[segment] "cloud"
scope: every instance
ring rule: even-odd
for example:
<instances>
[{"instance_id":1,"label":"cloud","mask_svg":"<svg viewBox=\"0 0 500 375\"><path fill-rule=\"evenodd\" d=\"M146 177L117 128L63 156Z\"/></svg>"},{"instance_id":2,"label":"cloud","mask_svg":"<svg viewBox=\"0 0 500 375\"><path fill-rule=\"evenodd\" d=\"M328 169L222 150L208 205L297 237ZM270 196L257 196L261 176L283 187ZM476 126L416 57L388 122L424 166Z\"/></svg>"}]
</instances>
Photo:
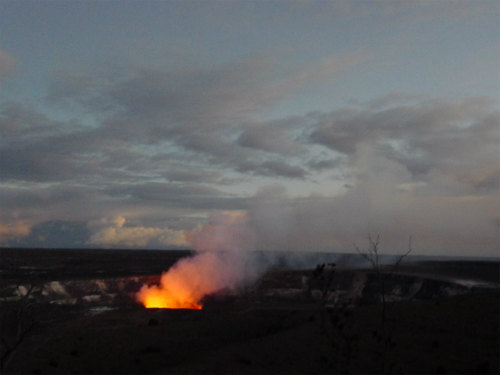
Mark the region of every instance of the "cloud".
<instances>
[{"instance_id":1,"label":"cloud","mask_svg":"<svg viewBox=\"0 0 500 375\"><path fill-rule=\"evenodd\" d=\"M291 133L285 130L269 126L254 126L245 128L238 138L237 141L239 145L259 150L263 150L268 152L281 154L285 155L290 154L294 154L299 146L292 137Z\"/></svg>"},{"instance_id":2,"label":"cloud","mask_svg":"<svg viewBox=\"0 0 500 375\"><path fill-rule=\"evenodd\" d=\"M82 128L57 140L61 147L90 157L77 159L87 161L96 154L106 157L126 142L151 148L148 154L138 152L138 147L128 151L136 153L135 159L147 159L147 155L158 152L160 148L176 148L173 158L209 163L218 167L270 176L275 172L277 177L303 178L305 174L298 165L283 161L279 156L292 156L300 158L309 151L296 140L304 122L302 118L288 118L270 122L256 123L252 116L266 108L270 108L301 87L327 75L336 74L337 70L363 58L364 54L360 52L350 54L331 56L319 63L304 67L289 75L277 74L277 66L269 56L260 56L218 66L201 68L194 66L172 67L168 69L146 69L107 71L88 73L69 73L59 72L55 77L49 96L51 102L74 109L79 107L87 116L90 112L98 122L98 126ZM44 140L40 140L30 149L37 150L43 147ZM95 165L82 164L77 170L85 172L87 166L91 170ZM66 170L62 164L56 170ZM262 151L268 151L268 155L262 155Z\"/></svg>"},{"instance_id":3,"label":"cloud","mask_svg":"<svg viewBox=\"0 0 500 375\"><path fill-rule=\"evenodd\" d=\"M168 150L168 164L179 164L190 170L204 170L209 165L220 170L279 178L283 177L303 179L308 173L301 160L309 157L309 151L298 139L304 121L301 117L280 119L276 121L256 123L252 116L280 101L294 90L326 72L333 73L338 68L360 58L357 53L329 58L320 63L321 69L312 65L286 77L276 75L276 66L270 57L261 56L213 67L171 67L167 69L104 69L93 72L56 72L47 98L54 105L59 105L59 111L80 114L83 120L57 121L26 105L7 103L1 108L0 129L7 136L0 144L0 170L4 179L10 181L54 182L59 181L86 181L97 178L108 180L135 181L138 177L155 180L174 174L158 156ZM57 153L52 147L57 143ZM291 156L295 160L283 160Z\"/></svg>"},{"instance_id":4,"label":"cloud","mask_svg":"<svg viewBox=\"0 0 500 375\"><path fill-rule=\"evenodd\" d=\"M26 236L30 233L30 227L26 223L17 221L16 222L4 224L0 224L0 244L5 244L10 241L17 240Z\"/></svg>"},{"instance_id":5,"label":"cloud","mask_svg":"<svg viewBox=\"0 0 500 375\"><path fill-rule=\"evenodd\" d=\"M354 251L353 242L363 247L368 233L381 235L383 251L389 253L399 253L406 249L409 236L413 236L415 252L421 254L453 254L485 256L495 256L498 250L496 241L499 200L497 193L485 195L450 195L447 190L449 181L435 181L427 183L412 183L412 176L405 166L384 156L380 151L368 144L358 145L353 158L354 181L352 187L341 194L335 196L315 195L293 198L287 195L283 187L277 186L260 191L249 202L249 224L254 232L260 249L286 249L298 251L335 249L339 251Z\"/></svg>"},{"instance_id":6,"label":"cloud","mask_svg":"<svg viewBox=\"0 0 500 375\"><path fill-rule=\"evenodd\" d=\"M89 231L85 222L54 220L48 220L32 226L29 235L26 236L15 241L10 241L9 246L33 247L36 248L42 247L51 248L83 248L87 246L87 242L89 235Z\"/></svg>"},{"instance_id":7,"label":"cloud","mask_svg":"<svg viewBox=\"0 0 500 375\"><path fill-rule=\"evenodd\" d=\"M259 151L242 147L235 142L236 136L245 125L242 121L245 116L275 101L280 95L269 94L273 99L263 92L271 89L263 81L264 74L258 69L263 63L250 61L209 70L184 69L180 71L147 70L119 76L58 76L50 96L52 102L61 104L66 109L80 107L83 119L91 113L98 125L89 126L73 120L64 122L53 120L29 106L8 102L1 108L0 129L4 138L0 145L0 170L5 180L46 182L87 179L97 176L131 179L145 171L155 178L171 173L157 156L168 150L169 163L186 166L186 161L190 160L189 169L205 169L208 162L223 169L228 168L238 171L250 159L255 168L252 172L270 174L274 169L279 173L285 168L274 168L272 159L270 167L261 167ZM286 147L292 152L293 144L291 140ZM280 149L284 152L285 144L281 142ZM289 137L284 131L282 139ZM54 143L58 146L54 153Z\"/></svg>"},{"instance_id":8,"label":"cloud","mask_svg":"<svg viewBox=\"0 0 500 375\"><path fill-rule=\"evenodd\" d=\"M128 202L131 204L138 203L166 210L170 208L199 209L240 209L245 207L245 199L230 195L226 193L224 194L219 190L202 183L166 183L150 182L152 183L134 184L130 184L126 186L118 186L114 185L109 188L109 195L115 198L124 197L124 204Z\"/></svg>"},{"instance_id":9,"label":"cloud","mask_svg":"<svg viewBox=\"0 0 500 375\"><path fill-rule=\"evenodd\" d=\"M0 130L3 140L14 141L24 141L30 138L38 137L51 136L57 135L61 130L61 125L42 114L30 106L25 105L13 102L7 102L2 105L0 112Z\"/></svg>"},{"instance_id":10,"label":"cloud","mask_svg":"<svg viewBox=\"0 0 500 375\"><path fill-rule=\"evenodd\" d=\"M263 56L218 66L201 68L194 66L170 67L170 69L121 69L117 74L115 70L79 74L59 72L55 77L49 96L52 101L64 103L70 102L93 112L114 110L133 120L139 119L148 130L156 125L147 119L163 120L161 125L167 128L177 126L179 122L188 127L192 124L197 127L202 122L208 127L218 122L236 119L269 105L280 99L283 93L275 91L271 83L273 66L267 58Z\"/></svg>"},{"instance_id":11,"label":"cloud","mask_svg":"<svg viewBox=\"0 0 500 375\"><path fill-rule=\"evenodd\" d=\"M61 219L66 218L69 216L76 220L86 217L93 208L88 206L88 201L97 204L103 203L99 200L99 195L97 191L89 187L76 186L72 185L63 186L57 185L41 187L35 184L13 185L7 184L4 186L0 185L0 204L3 208L0 212L0 221L10 221L17 217L21 220L35 224L41 222L53 219L53 214Z\"/></svg>"},{"instance_id":12,"label":"cloud","mask_svg":"<svg viewBox=\"0 0 500 375\"><path fill-rule=\"evenodd\" d=\"M254 234L248 225L245 212L239 211L224 211L222 212L215 212L210 215L207 223L191 231L186 232L187 239L193 248L199 251L232 251L243 252L255 249L255 239Z\"/></svg>"},{"instance_id":13,"label":"cloud","mask_svg":"<svg viewBox=\"0 0 500 375\"><path fill-rule=\"evenodd\" d=\"M349 249L353 240L360 242L367 232L379 232L388 249L396 250L413 233L425 253L441 248L474 249L479 253L492 252L492 228L496 216L492 209L498 206L498 153L500 115L495 102L482 96L459 99L428 98L402 93L392 93L371 101L326 112L313 112L301 115L263 120L261 114L301 86L329 77L368 57L361 53L344 57L332 57L295 72L273 76L277 69L264 58L213 67L178 67L170 69L143 69L56 76L50 96L50 105L58 105L59 113L82 113L78 120L57 120L27 104L4 103L0 110L0 184L1 223L27 222L35 229L36 236L56 243L57 234L66 239L63 226L55 223L90 222L87 235L75 224L75 242L96 246L176 247L189 245L182 233L193 231L214 211L246 211L246 223L259 249ZM264 184L290 185L293 197L278 189L255 191ZM102 217L120 217L129 221L100 221Z\"/></svg>"},{"instance_id":14,"label":"cloud","mask_svg":"<svg viewBox=\"0 0 500 375\"><path fill-rule=\"evenodd\" d=\"M451 101L440 100L401 105L393 105L389 108L345 109L317 116L317 125L310 134L311 142L322 145L351 157L355 154L358 145L368 143L380 149L387 158L403 164L416 176L420 178L437 170L465 185L472 190L481 185L481 181L486 181L482 186L494 186L494 176L499 174L497 159L500 136L498 132L499 112L488 98L468 98L463 100ZM388 104L384 99L384 107Z\"/></svg>"},{"instance_id":15,"label":"cloud","mask_svg":"<svg viewBox=\"0 0 500 375\"><path fill-rule=\"evenodd\" d=\"M13 72L16 64L15 60L10 54L5 51L1 49L0 50L0 82Z\"/></svg>"},{"instance_id":16,"label":"cloud","mask_svg":"<svg viewBox=\"0 0 500 375\"><path fill-rule=\"evenodd\" d=\"M305 169L299 166L292 165L288 163L277 160L269 160L255 166L252 166L251 170L260 174L270 176L274 176L292 178L298 178L302 179L306 176L307 172Z\"/></svg>"},{"instance_id":17,"label":"cloud","mask_svg":"<svg viewBox=\"0 0 500 375\"><path fill-rule=\"evenodd\" d=\"M188 245L184 237L184 233L166 228L135 226L125 226L126 219L120 216L91 221L89 224L91 235L88 244L106 247L153 247L157 246L166 247L184 247Z\"/></svg>"},{"instance_id":18,"label":"cloud","mask_svg":"<svg viewBox=\"0 0 500 375\"><path fill-rule=\"evenodd\" d=\"M300 86L319 82L337 77L339 71L348 69L367 60L373 56L368 50L359 50L342 54L336 54L327 56L318 61L314 61L290 78L282 85L288 89L292 89Z\"/></svg>"}]
</instances>

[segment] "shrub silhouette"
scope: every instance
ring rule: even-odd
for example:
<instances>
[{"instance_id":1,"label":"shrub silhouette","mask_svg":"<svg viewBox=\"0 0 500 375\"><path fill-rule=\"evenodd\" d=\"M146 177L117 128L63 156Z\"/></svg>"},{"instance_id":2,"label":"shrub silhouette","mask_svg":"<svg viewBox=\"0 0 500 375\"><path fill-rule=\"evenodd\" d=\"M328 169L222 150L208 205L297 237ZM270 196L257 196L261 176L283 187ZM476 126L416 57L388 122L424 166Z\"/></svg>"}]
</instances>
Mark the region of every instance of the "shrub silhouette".
<instances>
[{"instance_id":1,"label":"shrub silhouette","mask_svg":"<svg viewBox=\"0 0 500 375\"><path fill-rule=\"evenodd\" d=\"M359 354L359 343L361 336L352 330L353 321L352 300L337 301L333 306L329 301L329 295L335 276L335 263L328 264L318 264L313 273L313 277L319 285L322 297L320 302L323 308L320 323L322 331L328 336L336 357L333 361L322 361L322 366L330 368L335 364L340 373L350 373L352 362ZM373 338L377 344L376 350L379 351L380 364L378 369L374 368L373 371L388 373L394 372L395 362L390 360L390 351L397 345L393 339L392 328L388 326L387 317L387 281L398 269L402 261L412 250L410 237L407 251L398 257L397 261L390 267L382 267L380 259L380 235L375 238L368 234L368 249L363 252L354 244L356 251L369 262L375 274L375 280L377 287L378 299L381 305L381 310L379 320L379 327L371 332Z\"/></svg>"}]
</instances>

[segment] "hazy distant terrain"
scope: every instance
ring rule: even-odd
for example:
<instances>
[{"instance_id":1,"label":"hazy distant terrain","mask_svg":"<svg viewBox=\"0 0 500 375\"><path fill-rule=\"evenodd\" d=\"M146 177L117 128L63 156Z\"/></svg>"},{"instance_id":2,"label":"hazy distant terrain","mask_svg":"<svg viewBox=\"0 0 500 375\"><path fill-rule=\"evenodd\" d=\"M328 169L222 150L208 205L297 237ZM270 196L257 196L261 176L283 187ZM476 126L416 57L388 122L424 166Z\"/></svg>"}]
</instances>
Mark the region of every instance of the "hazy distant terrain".
<instances>
[{"instance_id":1,"label":"hazy distant terrain","mask_svg":"<svg viewBox=\"0 0 500 375\"><path fill-rule=\"evenodd\" d=\"M42 278L40 279L59 277L65 278L101 276L107 277L125 275L160 273L169 267L182 257L192 254L192 252L183 250L168 251L134 250L74 249L14 249L5 248L0 249L2 276L4 280L18 277L29 278Z\"/></svg>"}]
</instances>

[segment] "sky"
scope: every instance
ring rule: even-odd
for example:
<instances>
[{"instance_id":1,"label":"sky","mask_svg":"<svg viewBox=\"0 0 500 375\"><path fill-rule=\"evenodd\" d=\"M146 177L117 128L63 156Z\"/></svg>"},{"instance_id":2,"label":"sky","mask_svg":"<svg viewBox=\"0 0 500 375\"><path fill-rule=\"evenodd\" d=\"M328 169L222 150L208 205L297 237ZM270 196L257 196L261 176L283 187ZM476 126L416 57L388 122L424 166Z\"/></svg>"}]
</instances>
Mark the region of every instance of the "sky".
<instances>
[{"instance_id":1,"label":"sky","mask_svg":"<svg viewBox=\"0 0 500 375\"><path fill-rule=\"evenodd\" d=\"M224 239L200 246L198 239L208 232L223 238L240 236L237 242L256 250L325 251L355 252L355 245L365 247L367 235L380 235L380 251L397 254L406 251L410 235L414 255L499 256L500 194L500 6L498 1L320 1L149 1L0 1L0 246L92 248L153 248L158 249L224 247Z\"/></svg>"}]
</instances>

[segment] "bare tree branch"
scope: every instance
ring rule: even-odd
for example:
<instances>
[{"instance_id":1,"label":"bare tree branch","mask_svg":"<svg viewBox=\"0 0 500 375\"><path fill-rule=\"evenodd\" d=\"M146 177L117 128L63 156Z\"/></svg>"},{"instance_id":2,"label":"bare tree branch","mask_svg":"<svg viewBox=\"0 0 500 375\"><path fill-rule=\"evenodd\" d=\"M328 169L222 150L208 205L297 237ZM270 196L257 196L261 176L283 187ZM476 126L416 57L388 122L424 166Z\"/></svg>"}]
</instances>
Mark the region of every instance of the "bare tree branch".
<instances>
[{"instance_id":1,"label":"bare tree branch","mask_svg":"<svg viewBox=\"0 0 500 375\"><path fill-rule=\"evenodd\" d=\"M28 333L33 329L35 321L33 315L32 304L29 299L35 287L35 283L31 281L27 290L18 302L12 311L8 312L3 312L2 321L1 343L3 347L0 359L0 369L3 373L7 365L13 354L23 341ZM15 331L8 333L7 328L15 326ZM16 286L19 289L21 285Z\"/></svg>"}]
</instances>

